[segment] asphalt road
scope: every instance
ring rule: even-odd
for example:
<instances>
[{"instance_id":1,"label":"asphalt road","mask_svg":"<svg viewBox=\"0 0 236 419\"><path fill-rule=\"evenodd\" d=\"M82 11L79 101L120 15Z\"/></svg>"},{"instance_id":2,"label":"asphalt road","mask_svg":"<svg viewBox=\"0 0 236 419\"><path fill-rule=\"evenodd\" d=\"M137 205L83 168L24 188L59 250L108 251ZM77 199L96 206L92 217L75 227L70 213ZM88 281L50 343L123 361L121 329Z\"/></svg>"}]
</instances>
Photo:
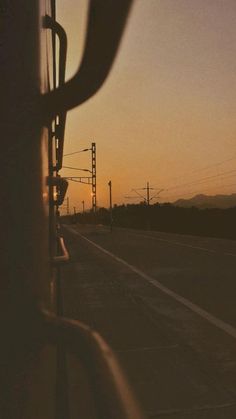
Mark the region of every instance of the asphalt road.
<instances>
[{"instance_id":1,"label":"asphalt road","mask_svg":"<svg viewBox=\"0 0 236 419\"><path fill-rule=\"evenodd\" d=\"M100 332L117 353L142 405L150 418L197 418L219 418L236 419L236 319L235 298L236 284L236 241L213 239L154 232L149 232L115 228L112 233L106 227L70 225L64 227L66 243L71 256L70 262L62 271L64 309L66 316L85 321Z\"/></svg>"}]
</instances>

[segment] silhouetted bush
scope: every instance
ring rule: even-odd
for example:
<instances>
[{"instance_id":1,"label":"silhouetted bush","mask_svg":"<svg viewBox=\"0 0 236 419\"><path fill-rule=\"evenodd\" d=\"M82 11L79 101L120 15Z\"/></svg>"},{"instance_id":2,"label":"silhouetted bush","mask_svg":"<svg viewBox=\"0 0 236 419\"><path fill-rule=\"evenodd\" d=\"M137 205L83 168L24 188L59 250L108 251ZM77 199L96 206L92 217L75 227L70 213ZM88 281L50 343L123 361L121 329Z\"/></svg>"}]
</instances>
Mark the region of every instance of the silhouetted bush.
<instances>
[{"instance_id":1,"label":"silhouetted bush","mask_svg":"<svg viewBox=\"0 0 236 419\"><path fill-rule=\"evenodd\" d=\"M195 207L189 208L176 207L168 203L164 204L157 204L149 206L141 204L115 205L113 209L113 225L115 226L142 229L148 229L166 232L170 232L206 236L236 239L236 208L224 209L199 209ZM100 207L97 211L96 216L91 212L76 215L76 221L80 223L87 224L95 223L100 224L109 225L110 221L110 215L109 210Z\"/></svg>"}]
</instances>

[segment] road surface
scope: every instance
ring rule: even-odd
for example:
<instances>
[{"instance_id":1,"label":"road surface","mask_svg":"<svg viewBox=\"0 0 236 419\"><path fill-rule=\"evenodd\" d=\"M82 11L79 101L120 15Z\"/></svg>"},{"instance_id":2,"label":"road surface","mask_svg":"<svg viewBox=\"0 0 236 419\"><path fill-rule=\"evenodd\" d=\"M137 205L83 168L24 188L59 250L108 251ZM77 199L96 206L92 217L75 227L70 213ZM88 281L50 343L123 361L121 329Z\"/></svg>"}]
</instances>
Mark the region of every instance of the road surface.
<instances>
[{"instance_id":1,"label":"road surface","mask_svg":"<svg viewBox=\"0 0 236 419\"><path fill-rule=\"evenodd\" d=\"M70 225L64 227L65 240L71 256L70 263L62 269L62 280L64 315L84 321L101 333L116 352L137 395L149 418L159 418L182 419L193 418L236 419L236 311L235 307L236 275L236 242L227 240L203 238L191 236L117 228L111 233L106 226L93 226Z\"/></svg>"}]
</instances>

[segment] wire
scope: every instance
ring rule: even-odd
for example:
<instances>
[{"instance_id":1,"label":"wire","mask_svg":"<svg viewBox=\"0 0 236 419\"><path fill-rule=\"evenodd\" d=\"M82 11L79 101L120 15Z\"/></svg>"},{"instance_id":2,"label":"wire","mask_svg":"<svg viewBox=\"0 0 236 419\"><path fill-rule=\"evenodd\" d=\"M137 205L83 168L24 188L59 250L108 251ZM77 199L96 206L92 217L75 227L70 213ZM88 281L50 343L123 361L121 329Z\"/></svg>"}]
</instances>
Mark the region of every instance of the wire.
<instances>
[{"instance_id":1,"label":"wire","mask_svg":"<svg viewBox=\"0 0 236 419\"><path fill-rule=\"evenodd\" d=\"M91 150L91 148L85 148L85 149L77 151L70 153L64 154L63 157L64 157L80 153Z\"/></svg>"},{"instance_id":2,"label":"wire","mask_svg":"<svg viewBox=\"0 0 236 419\"><path fill-rule=\"evenodd\" d=\"M138 190L132 189L132 192L133 190L136 194L137 192L137 196L138 195L146 201L146 197L142 196L139 192L136 191Z\"/></svg>"},{"instance_id":3,"label":"wire","mask_svg":"<svg viewBox=\"0 0 236 419\"><path fill-rule=\"evenodd\" d=\"M92 173L91 170L82 168L77 168L68 166L64 166L61 168L65 168L75 170L84 171Z\"/></svg>"},{"instance_id":4,"label":"wire","mask_svg":"<svg viewBox=\"0 0 236 419\"><path fill-rule=\"evenodd\" d=\"M150 198L150 201L154 199L159 197L160 195L159 194L165 189L160 189L157 193L157 194Z\"/></svg>"},{"instance_id":5,"label":"wire","mask_svg":"<svg viewBox=\"0 0 236 419\"><path fill-rule=\"evenodd\" d=\"M190 192L182 193L184 194L179 194L163 196L160 198L164 199L168 199L179 198L177 197L182 198L184 196L195 194L196 194L200 193L204 191L204 188L202 191L202 189L200 190L195 190ZM215 189L228 187L235 186L236 186L236 183L232 183L230 184L226 184L214 186ZM208 188L207 189L208 191Z\"/></svg>"},{"instance_id":6,"label":"wire","mask_svg":"<svg viewBox=\"0 0 236 419\"><path fill-rule=\"evenodd\" d=\"M141 197L137 196L124 196L125 199L138 199Z\"/></svg>"},{"instance_id":7,"label":"wire","mask_svg":"<svg viewBox=\"0 0 236 419\"><path fill-rule=\"evenodd\" d=\"M172 190L178 188L186 186L190 186L196 184L202 183L208 180L213 179L219 178L223 175L225 178L226 177L228 176L224 176L225 175L229 174L234 173L236 172L236 169L233 170L219 173L220 174L204 177L199 179L191 182L177 185L174 186L169 188L165 188L166 191Z\"/></svg>"},{"instance_id":8,"label":"wire","mask_svg":"<svg viewBox=\"0 0 236 419\"><path fill-rule=\"evenodd\" d=\"M236 160L236 156L231 158L230 158L220 161L219 162L208 165L202 168L196 169L192 171L186 173L178 177L178 179L182 179L180 178L191 176L192 174L200 172L208 169L213 167L217 167L217 166L221 165L230 161ZM167 181L171 182L172 180L176 180L176 178L171 178Z\"/></svg>"}]
</instances>

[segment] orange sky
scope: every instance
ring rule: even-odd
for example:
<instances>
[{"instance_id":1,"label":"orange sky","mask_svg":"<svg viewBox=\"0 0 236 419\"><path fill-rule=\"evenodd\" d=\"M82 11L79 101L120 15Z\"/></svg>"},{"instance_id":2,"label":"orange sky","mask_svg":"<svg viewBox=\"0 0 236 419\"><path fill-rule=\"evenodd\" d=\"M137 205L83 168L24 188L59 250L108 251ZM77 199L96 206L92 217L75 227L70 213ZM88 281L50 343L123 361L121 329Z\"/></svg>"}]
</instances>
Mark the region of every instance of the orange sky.
<instances>
[{"instance_id":1,"label":"orange sky","mask_svg":"<svg viewBox=\"0 0 236 419\"><path fill-rule=\"evenodd\" d=\"M125 200L126 195L132 196L131 189L144 187L148 180L153 187L164 189L160 201L175 200L182 196L186 198L199 193L233 193L236 189L236 117L236 95L235 91L236 79L236 0L135 0L122 44L111 74L103 87L97 95L81 106L68 114L66 133L65 154L90 146L93 140L97 144L97 181L98 187L97 198L99 206L108 206L108 182L111 178L113 185L113 203L139 202L139 200ZM68 52L67 78L70 78L78 67L83 45L83 33L86 22L86 0L57 0L57 19L66 29L69 47ZM81 211L83 199L87 208L91 207L91 188L78 183L70 183L68 194L71 207ZM90 168L90 156L88 152L64 158L64 165ZM65 176L79 175L79 173L65 168L62 173Z\"/></svg>"}]
</instances>

